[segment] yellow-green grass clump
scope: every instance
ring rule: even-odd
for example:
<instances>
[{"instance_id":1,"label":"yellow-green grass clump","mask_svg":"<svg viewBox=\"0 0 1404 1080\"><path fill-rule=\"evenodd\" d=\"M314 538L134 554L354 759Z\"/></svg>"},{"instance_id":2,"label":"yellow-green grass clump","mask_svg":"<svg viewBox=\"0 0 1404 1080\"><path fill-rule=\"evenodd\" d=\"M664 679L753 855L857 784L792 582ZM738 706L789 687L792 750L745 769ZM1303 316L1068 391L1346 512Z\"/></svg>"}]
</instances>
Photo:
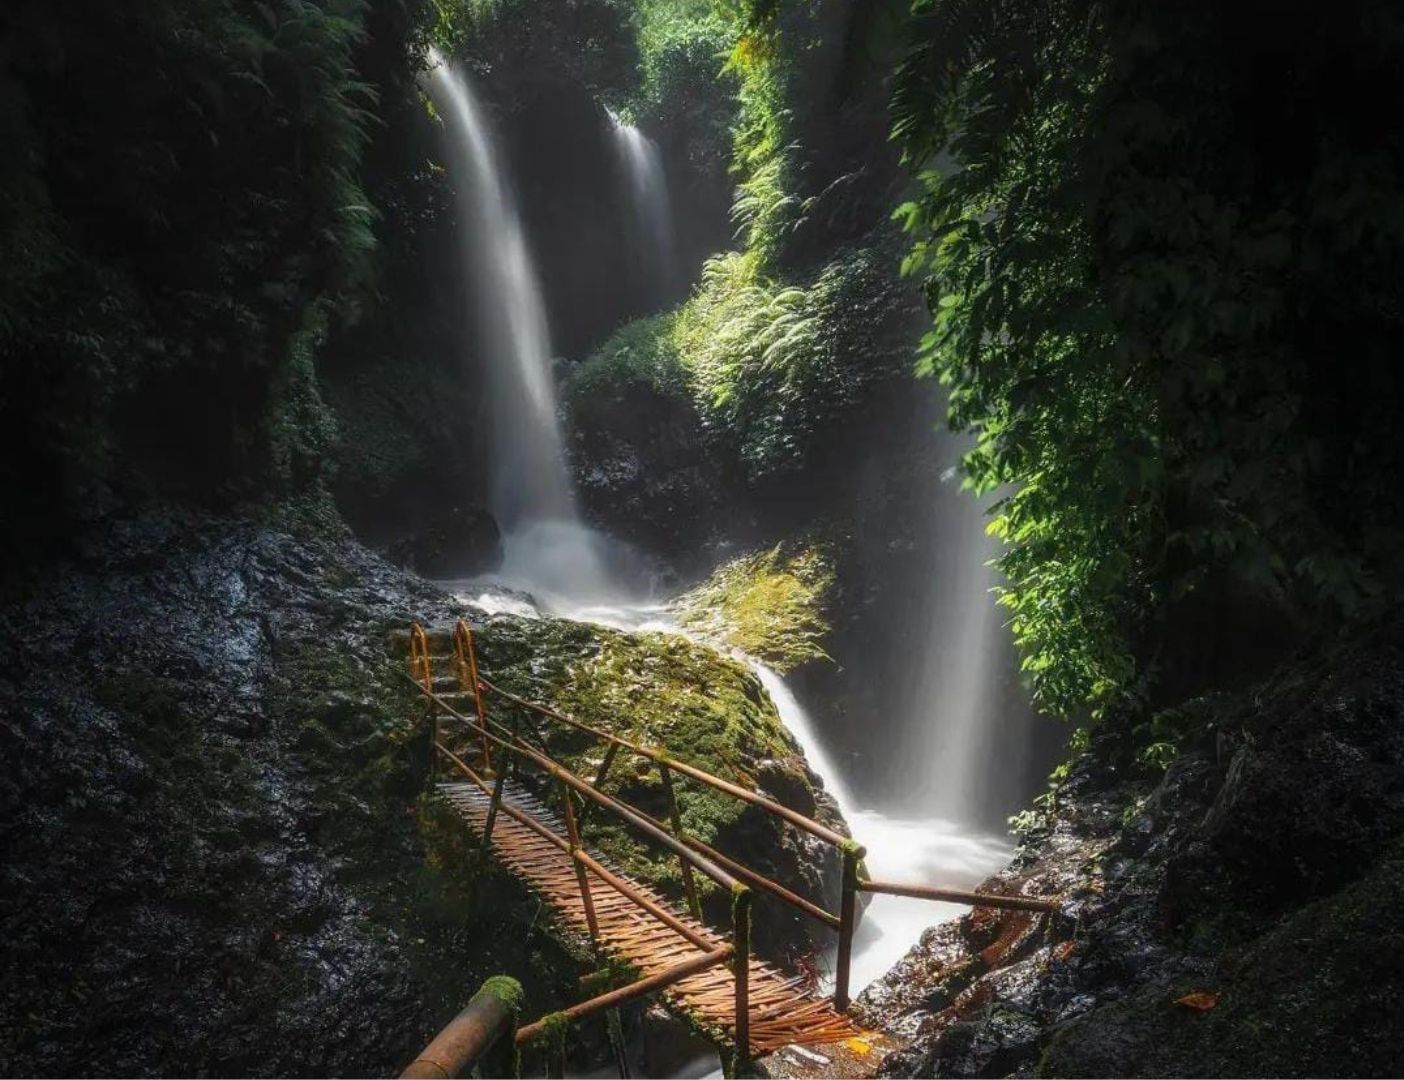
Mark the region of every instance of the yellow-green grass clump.
<instances>
[{"instance_id":1,"label":"yellow-green grass clump","mask_svg":"<svg viewBox=\"0 0 1404 1080\"><path fill-rule=\"evenodd\" d=\"M830 629L825 616L826 599L835 579L832 566L826 554L817 545L794 548L781 545L735 559L719 567L706 583L680 597L675 606L679 624L703 638L738 649L783 673L815 659L829 659L820 644Z\"/></svg>"}]
</instances>

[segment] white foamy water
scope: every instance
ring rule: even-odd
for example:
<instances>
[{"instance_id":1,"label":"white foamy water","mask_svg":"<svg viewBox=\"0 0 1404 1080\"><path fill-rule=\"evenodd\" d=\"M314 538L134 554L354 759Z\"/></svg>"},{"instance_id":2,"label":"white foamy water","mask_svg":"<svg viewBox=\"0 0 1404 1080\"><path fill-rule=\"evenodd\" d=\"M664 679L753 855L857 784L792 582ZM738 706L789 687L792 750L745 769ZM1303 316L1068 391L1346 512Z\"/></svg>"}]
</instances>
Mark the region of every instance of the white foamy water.
<instances>
[{"instance_id":1,"label":"white foamy water","mask_svg":"<svg viewBox=\"0 0 1404 1080\"><path fill-rule=\"evenodd\" d=\"M753 660L751 665L770 695L785 726L800 745L812 770L822 778L826 790L834 798L855 839L867 849L865 864L871 879L957 888L971 887L1007 863L1012 850L1002 838L978 835L940 818L900 819L860 806L814 727L811 719L780 675ZM960 914L964 909L959 905L872 894L855 933L849 987L854 996L893 966L918 940L925 929ZM828 956L831 972L837 944Z\"/></svg>"}]
</instances>

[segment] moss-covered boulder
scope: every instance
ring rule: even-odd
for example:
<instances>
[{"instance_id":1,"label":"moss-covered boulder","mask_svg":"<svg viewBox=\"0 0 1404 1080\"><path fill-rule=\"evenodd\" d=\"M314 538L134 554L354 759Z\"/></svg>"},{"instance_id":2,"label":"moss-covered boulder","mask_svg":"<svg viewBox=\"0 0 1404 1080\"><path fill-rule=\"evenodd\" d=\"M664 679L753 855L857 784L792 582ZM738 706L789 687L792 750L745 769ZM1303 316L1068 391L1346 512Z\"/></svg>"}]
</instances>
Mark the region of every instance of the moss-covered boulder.
<instances>
[{"instance_id":1,"label":"moss-covered boulder","mask_svg":"<svg viewBox=\"0 0 1404 1080\"><path fill-rule=\"evenodd\" d=\"M763 662L785 673L807 662L829 658L822 645L831 628L825 615L834 576L830 555L821 544L798 541L738 557L717 568L707 581L680 597L673 605L679 624L706 640L718 642Z\"/></svg>"},{"instance_id":2,"label":"moss-covered boulder","mask_svg":"<svg viewBox=\"0 0 1404 1080\"><path fill-rule=\"evenodd\" d=\"M744 664L676 633L628 632L568 620L499 614L482 618L475 634L482 674L502 688L636 743L661 749L676 759L759 793L840 830L845 828L835 806L807 764L755 674ZM682 827L690 835L826 907L837 911L840 865L835 849L756 807L676 773L673 780ZM586 841L637 878L681 899L683 892L679 861L598 807L586 821ZM771 896L759 895L755 907L756 949L778 959L810 953L816 943L829 944L829 931ZM505 723L533 724L553 754L582 776L593 779L604 760L606 744L585 732L529 714L497 699L490 699L491 716ZM657 766L642 757L620 752L601 787L662 821L670 815L667 794ZM702 876L697 877L705 915L715 926L729 926L729 897ZM543 793L552 800L558 794L543 783Z\"/></svg>"}]
</instances>

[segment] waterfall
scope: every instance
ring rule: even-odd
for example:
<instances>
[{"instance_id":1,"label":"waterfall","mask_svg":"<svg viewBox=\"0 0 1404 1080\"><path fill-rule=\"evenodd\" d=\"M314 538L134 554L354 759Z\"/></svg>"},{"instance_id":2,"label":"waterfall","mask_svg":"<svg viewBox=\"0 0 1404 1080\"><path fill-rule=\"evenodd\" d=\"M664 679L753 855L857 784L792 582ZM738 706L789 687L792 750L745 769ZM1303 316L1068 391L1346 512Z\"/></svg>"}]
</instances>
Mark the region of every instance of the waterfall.
<instances>
[{"instance_id":1,"label":"waterfall","mask_svg":"<svg viewBox=\"0 0 1404 1080\"><path fill-rule=\"evenodd\" d=\"M632 214L631 247L640 254L637 270L642 287L640 292L660 307L673 295L676 261L676 244L671 205L663 163L657 145L635 127L622 121L611 112L612 130L617 154L628 185Z\"/></svg>"},{"instance_id":2,"label":"waterfall","mask_svg":"<svg viewBox=\"0 0 1404 1080\"><path fill-rule=\"evenodd\" d=\"M485 393L490 477L487 504L503 531L505 555L500 577L510 585L540 591L544 598L565 594L603 599L612 595L603 566L603 540L580 524L567 469L552 366L548 324L540 285L520 215L492 131L467 79L451 68L438 51L431 48L427 90L446 126L450 173L459 192L461 239L470 292L466 305L469 337L476 340L486 370Z\"/></svg>"},{"instance_id":3,"label":"waterfall","mask_svg":"<svg viewBox=\"0 0 1404 1080\"><path fill-rule=\"evenodd\" d=\"M1024 705L1009 701L1002 687L1016 684L1016 659L992 592L999 578L990 563L999 553L998 542L986 534L985 504L957 491L952 467L931 504L935 517L931 564L927 568L924 623L915 627L911 638L918 651L907 668L911 672L900 729L905 753L894 777L903 789L922 793L921 803L906 810L969 825L1000 822L1024 796L1031 751L1033 714ZM957 460L962 446L951 438L947 460Z\"/></svg>"},{"instance_id":4,"label":"waterfall","mask_svg":"<svg viewBox=\"0 0 1404 1080\"><path fill-rule=\"evenodd\" d=\"M947 820L920 817L898 818L860 805L800 702L779 674L752 659L748 661L775 705L782 722L800 746L812 771L819 775L856 839L866 847L865 865L871 877L881 880L972 887L1006 863L1011 850L1001 838L972 832ZM919 939L924 929L962 912L961 906L874 894L868 904L855 935L850 984L855 994L890 969Z\"/></svg>"},{"instance_id":5,"label":"waterfall","mask_svg":"<svg viewBox=\"0 0 1404 1080\"><path fill-rule=\"evenodd\" d=\"M487 413L491 443L491 509L506 532L529 521L573 519L574 513L553 386L548 328L539 284L517 208L506 181L492 133L466 79L453 70L436 51L431 51L430 94L447 127L451 174L459 188L463 247L473 294L470 306L474 333L486 356Z\"/></svg>"},{"instance_id":6,"label":"waterfall","mask_svg":"<svg viewBox=\"0 0 1404 1080\"><path fill-rule=\"evenodd\" d=\"M542 610L627 628L672 629L664 611L613 585L638 555L580 525L566 468L544 306L519 213L489 128L466 80L434 53L428 89L448 129L450 171L460 192L463 248L472 294L468 305L486 368L492 482L489 504L504 529L505 561L498 581L531 591ZM929 669L899 732L888 733L901 758L888 785L890 790L934 792L932 799L904 800L897 817L858 801L794 693L776 673L750 660L780 715L868 852L867 865L876 878L970 886L1006 860L1008 847L997 838L975 834L951 822L970 822L961 801L977 782L973 770L986 751L990 644L996 631L979 509L963 499L941 512L960 526L939 546L947 563L936 574L940 587L930 606L934 618L923 637L932 651L913 666ZM632 197L640 269L661 305L670 297L675 261L673 223L664 173L657 148L634 127L615 121L614 135ZM855 938L853 989L857 990L897 960L927 927L960 909L898 897L873 896ZM477 603L521 605L521 599L479 593Z\"/></svg>"}]
</instances>

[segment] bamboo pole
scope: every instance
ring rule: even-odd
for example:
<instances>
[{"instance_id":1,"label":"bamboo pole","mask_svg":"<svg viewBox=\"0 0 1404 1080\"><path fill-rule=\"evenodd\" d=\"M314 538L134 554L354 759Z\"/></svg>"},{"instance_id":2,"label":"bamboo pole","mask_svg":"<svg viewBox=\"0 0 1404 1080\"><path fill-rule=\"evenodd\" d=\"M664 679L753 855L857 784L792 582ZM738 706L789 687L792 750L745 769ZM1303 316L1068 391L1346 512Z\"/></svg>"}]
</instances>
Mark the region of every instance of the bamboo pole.
<instances>
[{"instance_id":1,"label":"bamboo pole","mask_svg":"<svg viewBox=\"0 0 1404 1080\"><path fill-rule=\"evenodd\" d=\"M503 794L506 778L506 769L500 769L496 774L490 796L489 805L482 836L482 850L485 854L491 849L491 840L498 812L503 800Z\"/></svg>"},{"instance_id":2,"label":"bamboo pole","mask_svg":"<svg viewBox=\"0 0 1404 1080\"><path fill-rule=\"evenodd\" d=\"M482 850L485 855L490 850L492 834L495 826L497 814L502 802L506 779L507 769L503 768L496 773L489 803L489 807L484 826L482 841ZM512 731L515 737L516 731L516 722L514 718ZM516 759L512 758L511 763L515 764Z\"/></svg>"},{"instance_id":3,"label":"bamboo pole","mask_svg":"<svg viewBox=\"0 0 1404 1080\"><path fill-rule=\"evenodd\" d=\"M769 892L793 907L833 928L840 928L840 918L760 874L746 867L701 841L689 836L681 841L750 886ZM623 803L634 814L660 832L665 832L664 824L641 810ZM512 767L515 774L522 756L503 740L502 744L512 751ZM446 705L442 707L452 715L466 723L472 722ZM584 808L587 813L596 804L592 802ZM577 820L585 820L583 812ZM450 753L441 746L443 752Z\"/></svg>"},{"instance_id":4,"label":"bamboo pole","mask_svg":"<svg viewBox=\"0 0 1404 1080\"><path fill-rule=\"evenodd\" d=\"M618 745L612 743L607 745L605 755L597 772L592 786L600 789L610 770L619 749ZM583 807L579 816L579 822L583 830L583 828L594 805L592 802Z\"/></svg>"},{"instance_id":5,"label":"bamboo pole","mask_svg":"<svg viewBox=\"0 0 1404 1080\"><path fill-rule=\"evenodd\" d=\"M1059 908L1057 899L1008 896L964 890L908 884L872 881L864 881L857 884L861 891L921 899L964 904L972 906L1041 912L1056 912Z\"/></svg>"},{"instance_id":6,"label":"bamboo pole","mask_svg":"<svg viewBox=\"0 0 1404 1080\"><path fill-rule=\"evenodd\" d=\"M460 656L466 659L467 673L472 687L462 687L463 674L460 670L460 689L471 690L474 696L476 711L485 730L486 718L485 701L481 684L479 680L475 649L471 629L465 620L461 618L456 621L454 632L455 647ZM484 757L484 767L490 772L492 768L491 749L488 741L485 736L482 741L482 750Z\"/></svg>"},{"instance_id":7,"label":"bamboo pole","mask_svg":"<svg viewBox=\"0 0 1404 1080\"><path fill-rule=\"evenodd\" d=\"M838 832L761 795L670 757L661 751L632 743L603 730L511 693L482 678L481 682L489 690L521 706L612 743L655 762L665 764L675 771L716 789L759 807L772 815L777 816L835 846L841 846L849 839Z\"/></svg>"},{"instance_id":8,"label":"bamboo pole","mask_svg":"<svg viewBox=\"0 0 1404 1080\"><path fill-rule=\"evenodd\" d=\"M445 1080L462 1075L503 1035L510 1036L516 1025L517 1013L522 997L521 987L515 980L505 976L497 976L488 980L460 1013L441 1030L401 1075L403 1080Z\"/></svg>"},{"instance_id":9,"label":"bamboo pole","mask_svg":"<svg viewBox=\"0 0 1404 1080\"><path fill-rule=\"evenodd\" d=\"M749 970L750 946L750 910L753 893L744 885L738 885L733 890L733 972L735 988L734 1019L736 1054L734 1075L739 1076L750 1059Z\"/></svg>"},{"instance_id":10,"label":"bamboo pole","mask_svg":"<svg viewBox=\"0 0 1404 1080\"><path fill-rule=\"evenodd\" d=\"M696 947L706 950L714 948L714 942L680 920L670 912L640 893L629 883L622 879L581 849L574 857L618 893L656 918ZM569 843L530 816L504 801L502 811L564 852L569 853ZM439 750L478 787L486 793L490 790L486 782L455 754L440 744Z\"/></svg>"},{"instance_id":11,"label":"bamboo pole","mask_svg":"<svg viewBox=\"0 0 1404 1080\"><path fill-rule=\"evenodd\" d=\"M655 974L566 1009L560 1015L573 1021L603 1010L611 1009L674 984L687 977L722 963L732 954L732 945L725 945L665 969ZM539 1021L519 1028L516 1037L519 1045L526 1043L544 1031L544 1025Z\"/></svg>"},{"instance_id":12,"label":"bamboo pole","mask_svg":"<svg viewBox=\"0 0 1404 1080\"><path fill-rule=\"evenodd\" d=\"M685 835L679 838L690 847L711 859L754 888L771 893L789 905L834 929L839 928L840 920L838 916L811 902L690 835ZM660 828L664 827L664 823L635 807L637 813Z\"/></svg>"},{"instance_id":13,"label":"bamboo pole","mask_svg":"<svg viewBox=\"0 0 1404 1080\"><path fill-rule=\"evenodd\" d=\"M673 834L676 838L685 843L687 839L683 831L679 809L668 766L660 762L658 766L665 794L670 822ZM687 861L680 859L681 874L689 910L693 917L701 921L701 908L691 868Z\"/></svg>"},{"instance_id":14,"label":"bamboo pole","mask_svg":"<svg viewBox=\"0 0 1404 1080\"><path fill-rule=\"evenodd\" d=\"M833 1003L836 1011L842 1013L848 1009L852 945L857 916L856 893L859 884L857 867L865 851L851 840L842 850L843 860L839 935L837 951Z\"/></svg>"},{"instance_id":15,"label":"bamboo pole","mask_svg":"<svg viewBox=\"0 0 1404 1080\"><path fill-rule=\"evenodd\" d=\"M418 622L412 622L409 637L409 667L423 683L423 689L431 696L425 719L430 723L431 733L428 767L428 779L431 787L437 778L437 757L433 748L439 743L440 729L440 717L439 708L432 697L432 670L426 631Z\"/></svg>"},{"instance_id":16,"label":"bamboo pole","mask_svg":"<svg viewBox=\"0 0 1404 1080\"><path fill-rule=\"evenodd\" d=\"M572 796L569 787L561 783L561 794L570 845L570 853L580 890L587 923L592 942L597 948L599 941L599 927L585 867L576 856L581 849L579 833L576 821Z\"/></svg>"}]
</instances>

